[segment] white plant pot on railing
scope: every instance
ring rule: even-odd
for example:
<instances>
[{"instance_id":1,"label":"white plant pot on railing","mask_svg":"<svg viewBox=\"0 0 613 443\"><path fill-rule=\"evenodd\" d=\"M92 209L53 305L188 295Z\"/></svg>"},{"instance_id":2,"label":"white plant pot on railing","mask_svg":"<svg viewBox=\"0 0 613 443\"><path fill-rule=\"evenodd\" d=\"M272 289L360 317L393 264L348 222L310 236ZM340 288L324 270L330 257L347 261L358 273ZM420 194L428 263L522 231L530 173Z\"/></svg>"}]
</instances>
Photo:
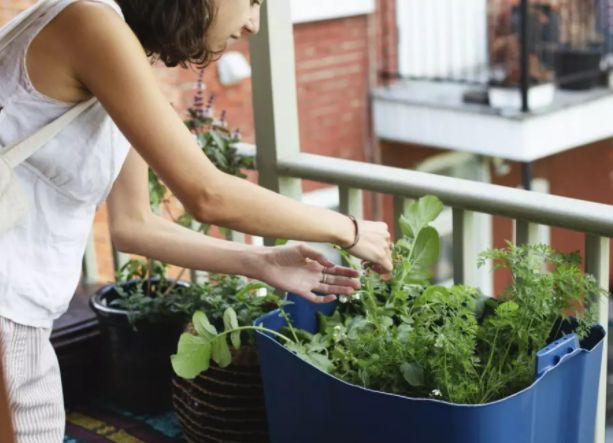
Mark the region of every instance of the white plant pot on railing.
<instances>
[{"instance_id":1,"label":"white plant pot on railing","mask_svg":"<svg viewBox=\"0 0 613 443\"><path fill-rule=\"evenodd\" d=\"M510 110L521 110L522 106L521 88L517 87L490 86L488 90L488 95L490 106L497 109ZM530 87L528 91L528 105L530 110L536 110L548 107L553 101L555 94L555 83L545 83L540 85Z\"/></svg>"}]
</instances>

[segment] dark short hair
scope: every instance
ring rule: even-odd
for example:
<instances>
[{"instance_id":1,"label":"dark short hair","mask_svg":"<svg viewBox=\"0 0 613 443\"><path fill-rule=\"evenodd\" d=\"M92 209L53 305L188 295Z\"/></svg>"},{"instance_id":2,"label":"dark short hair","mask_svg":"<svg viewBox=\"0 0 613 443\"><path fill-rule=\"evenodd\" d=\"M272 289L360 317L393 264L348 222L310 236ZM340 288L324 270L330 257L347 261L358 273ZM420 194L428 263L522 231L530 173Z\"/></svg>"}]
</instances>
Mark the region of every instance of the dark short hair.
<instances>
[{"instance_id":1,"label":"dark short hair","mask_svg":"<svg viewBox=\"0 0 613 443\"><path fill-rule=\"evenodd\" d=\"M145 49L148 55L156 56L167 66L171 67L190 64L205 66L218 57L221 53L213 51L207 46L205 36L215 16L215 8L212 0L116 0L121 8L127 23L136 35Z\"/></svg>"}]
</instances>

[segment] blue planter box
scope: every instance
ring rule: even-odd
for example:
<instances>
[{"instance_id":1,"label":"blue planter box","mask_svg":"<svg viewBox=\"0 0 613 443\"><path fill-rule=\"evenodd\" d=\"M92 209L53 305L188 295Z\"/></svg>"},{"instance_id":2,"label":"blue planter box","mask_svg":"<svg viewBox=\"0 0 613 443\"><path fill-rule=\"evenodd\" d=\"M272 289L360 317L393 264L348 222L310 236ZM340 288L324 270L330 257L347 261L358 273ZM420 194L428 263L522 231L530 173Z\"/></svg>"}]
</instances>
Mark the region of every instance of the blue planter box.
<instances>
[{"instance_id":1,"label":"blue planter box","mask_svg":"<svg viewBox=\"0 0 613 443\"><path fill-rule=\"evenodd\" d=\"M396 442L419 443L592 443L594 436L596 408L600 368L605 332L600 326L595 326L591 334L580 346L574 334L568 335L539 351L536 381L529 387L511 396L491 403L475 405L457 405L438 400L406 397L371 390L349 384L310 365L286 349L272 337L264 333L258 333L257 343L263 379L271 439L272 443L371 443ZM295 296L289 296L294 303L286 308L296 326L311 332L317 332L317 311L329 315L335 310L335 304L315 305ZM276 310L256 320L255 324L279 331L286 323Z\"/></svg>"}]
</instances>

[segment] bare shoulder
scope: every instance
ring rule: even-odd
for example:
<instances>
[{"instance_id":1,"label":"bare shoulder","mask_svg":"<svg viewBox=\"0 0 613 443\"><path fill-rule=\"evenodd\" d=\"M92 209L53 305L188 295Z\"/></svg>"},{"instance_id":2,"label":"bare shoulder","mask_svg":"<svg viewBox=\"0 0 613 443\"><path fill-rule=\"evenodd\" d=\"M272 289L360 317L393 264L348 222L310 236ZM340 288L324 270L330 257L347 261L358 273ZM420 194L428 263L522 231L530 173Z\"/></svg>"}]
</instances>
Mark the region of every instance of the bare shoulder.
<instances>
[{"instance_id":1,"label":"bare shoulder","mask_svg":"<svg viewBox=\"0 0 613 443\"><path fill-rule=\"evenodd\" d=\"M78 26L84 24L92 25L96 23L103 23L108 25L113 23L117 26L124 22L115 9L108 4L95 1L83 0L81 1L76 1L69 5L60 12L54 20L55 22L66 25Z\"/></svg>"},{"instance_id":2,"label":"bare shoulder","mask_svg":"<svg viewBox=\"0 0 613 443\"><path fill-rule=\"evenodd\" d=\"M133 44L138 41L130 28L111 6L103 3L90 1L78 1L65 8L50 25L66 46L77 52L84 49L89 49L93 46L102 47L119 43L126 44Z\"/></svg>"},{"instance_id":3,"label":"bare shoulder","mask_svg":"<svg viewBox=\"0 0 613 443\"><path fill-rule=\"evenodd\" d=\"M99 2L85 1L78 1L68 6L43 29L33 41L28 51L27 64L29 75L36 89L53 98L72 102L82 100L91 95L79 77L79 71L83 69L84 64L94 65L105 62L110 63L114 56L122 52L129 54L128 58L145 59L146 57L140 43L127 24L111 6Z\"/></svg>"}]
</instances>

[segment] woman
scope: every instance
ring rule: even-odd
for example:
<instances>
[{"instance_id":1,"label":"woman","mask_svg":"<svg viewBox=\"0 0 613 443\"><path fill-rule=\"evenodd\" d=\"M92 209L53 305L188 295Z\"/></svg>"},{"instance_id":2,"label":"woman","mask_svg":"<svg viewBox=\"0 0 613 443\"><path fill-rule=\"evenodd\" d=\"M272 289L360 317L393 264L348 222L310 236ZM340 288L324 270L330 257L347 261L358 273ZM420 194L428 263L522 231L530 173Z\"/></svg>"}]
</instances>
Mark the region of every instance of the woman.
<instances>
[{"instance_id":1,"label":"woman","mask_svg":"<svg viewBox=\"0 0 613 443\"><path fill-rule=\"evenodd\" d=\"M99 101L14 172L29 198L30 213L18 226L0 235L0 331L4 344L4 363L18 442L59 442L63 439L64 415L58 365L48 339L52 321L64 312L79 278L80 262L96 206L106 199L113 242L122 251L143 255L188 268L244 275L259 279L282 290L293 291L315 302L329 302L338 294L348 294L359 286L356 272L335 266L305 244L274 248L246 246L203 236L153 215L149 208L147 170L149 164L196 219L255 235L334 243L386 273L391 270L388 228L383 223L354 220L332 211L310 207L218 171L198 148L188 130L161 93L149 64L153 55L169 66L191 63L205 65L222 52L230 40L240 38L242 33L257 33L261 1L248 0L55 0L54 4L3 51L0 66L0 146L11 145L93 95Z\"/></svg>"}]
</instances>

